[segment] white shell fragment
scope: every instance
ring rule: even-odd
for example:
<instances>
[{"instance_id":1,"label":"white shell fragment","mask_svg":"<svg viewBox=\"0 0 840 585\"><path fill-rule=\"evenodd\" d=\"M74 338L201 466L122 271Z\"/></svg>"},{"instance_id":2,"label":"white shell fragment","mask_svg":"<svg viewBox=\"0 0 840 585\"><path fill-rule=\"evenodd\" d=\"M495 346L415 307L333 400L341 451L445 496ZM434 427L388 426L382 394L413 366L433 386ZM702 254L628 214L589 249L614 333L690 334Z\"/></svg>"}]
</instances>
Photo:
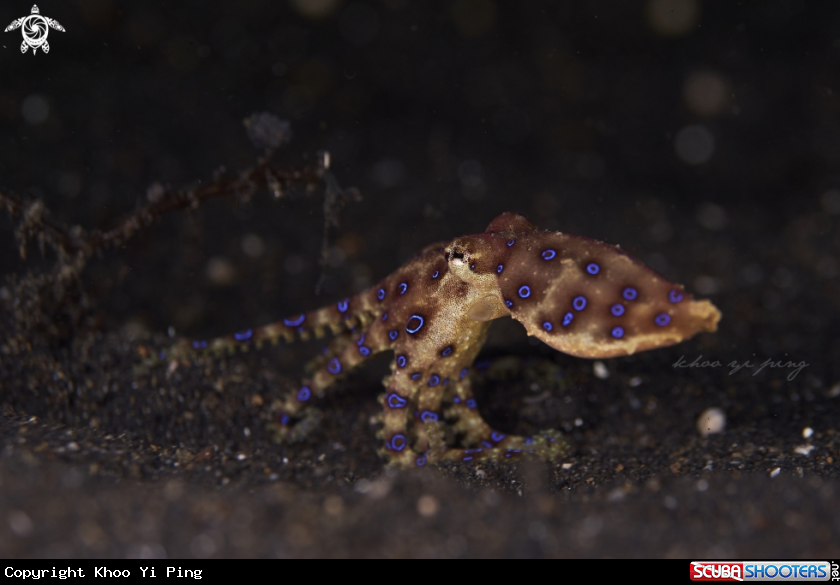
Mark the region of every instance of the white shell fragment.
<instances>
[{"instance_id":1,"label":"white shell fragment","mask_svg":"<svg viewBox=\"0 0 840 585\"><path fill-rule=\"evenodd\" d=\"M718 408L709 408L702 412L698 418L696 424L698 432L704 437L722 432L725 428L726 424L726 417L723 411Z\"/></svg>"}]
</instances>

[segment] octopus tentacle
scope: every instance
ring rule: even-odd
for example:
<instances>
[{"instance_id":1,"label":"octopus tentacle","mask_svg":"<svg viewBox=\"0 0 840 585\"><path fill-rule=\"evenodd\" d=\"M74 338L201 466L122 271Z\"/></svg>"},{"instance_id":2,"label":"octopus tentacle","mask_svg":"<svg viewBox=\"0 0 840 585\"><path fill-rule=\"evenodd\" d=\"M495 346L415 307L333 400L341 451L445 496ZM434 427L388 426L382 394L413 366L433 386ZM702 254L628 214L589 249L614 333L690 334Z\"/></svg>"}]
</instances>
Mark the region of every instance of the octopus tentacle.
<instances>
[{"instance_id":1,"label":"octopus tentacle","mask_svg":"<svg viewBox=\"0 0 840 585\"><path fill-rule=\"evenodd\" d=\"M533 437L525 437L513 435L506 435L496 432L486 439L482 440L481 446L473 448L448 448L436 455L433 462L451 461L456 462L464 462L480 460L528 459L551 460L560 458L566 455L571 448L558 431L549 430L541 432Z\"/></svg>"},{"instance_id":2,"label":"octopus tentacle","mask_svg":"<svg viewBox=\"0 0 840 585\"><path fill-rule=\"evenodd\" d=\"M299 419L307 420L312 418L311 406L318 399L323 398L327 390L332 387L350 371L375 355L391 348L387 339L367 329L352 336L345 335L334 339L317 362L319 366L312 375L303 382L300 388L288 393L284 398L272 405L279 425L275 427L276 438L280 440L287 438L300 439L311 429L309 424L297 429Z\"/></svg>"}]
</instances>

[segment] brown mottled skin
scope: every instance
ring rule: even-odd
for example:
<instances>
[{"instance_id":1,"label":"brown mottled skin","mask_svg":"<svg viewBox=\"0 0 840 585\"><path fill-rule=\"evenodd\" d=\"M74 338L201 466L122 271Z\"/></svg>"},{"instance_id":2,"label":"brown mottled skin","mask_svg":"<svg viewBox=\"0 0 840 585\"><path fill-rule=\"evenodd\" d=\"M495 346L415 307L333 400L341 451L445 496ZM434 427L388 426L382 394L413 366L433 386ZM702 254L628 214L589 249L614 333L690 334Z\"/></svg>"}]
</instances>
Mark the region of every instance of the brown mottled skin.
<instances>
[{"instance_id":1,"label":"brown mottled skin","mask_svg":"<svg viewBox=\"0 0 840 585\"><path fill-rule=\"evenodd\" d=\"M563 456L568 447L556 431L547 431L529 439L494 432L477 413L467 372L485 341L491 319L509 315L523 323L529 333L559 351L584 358L614 357L678 343L702 331L715 331L721 313L707 300L697 300L616 247L583 237L539 230L524 216L508 212L497 217L484 232L429 246L374 287L328 307L242 333L205 342L194 342L192 347L219 351L284 338L323 336L326 328L339 335L320 359L325 365L298 390L273 407L277 412L277 433L280 438L298 438L307 432L315 421L310 404L324 395L326 390L347 371L381 351L394 351L391 372L384 380L382 454L392 464L409 467L437 461L532 456L547 459Z\"/></svg>"}]
</instances>

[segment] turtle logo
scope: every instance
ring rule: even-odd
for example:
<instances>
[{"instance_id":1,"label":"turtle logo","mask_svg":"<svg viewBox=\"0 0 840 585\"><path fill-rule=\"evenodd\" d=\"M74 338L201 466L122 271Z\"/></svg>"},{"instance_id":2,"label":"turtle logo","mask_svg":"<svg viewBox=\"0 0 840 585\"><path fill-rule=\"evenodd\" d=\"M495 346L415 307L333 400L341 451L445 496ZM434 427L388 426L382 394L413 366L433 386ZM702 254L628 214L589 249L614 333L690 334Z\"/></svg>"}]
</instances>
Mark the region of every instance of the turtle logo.
<instances>
[{"instance_id":1,"label":"turtle logo","mask_svg":"<svg viewBox=\"0 0 840 585\"><path fill-rule=\"evenodd\" d=\"M26 53L27 49L31 47L34 55L39 47L44 53L48 53L50 48L47 39L49 27L62 32L66 31L57 21L41 15L37 5L33 5L30 16L20 18L14 21L6 28L4 32L8 32L22 27L23 40L21 47L21 52Z\"/></svg>"}]
</instances>

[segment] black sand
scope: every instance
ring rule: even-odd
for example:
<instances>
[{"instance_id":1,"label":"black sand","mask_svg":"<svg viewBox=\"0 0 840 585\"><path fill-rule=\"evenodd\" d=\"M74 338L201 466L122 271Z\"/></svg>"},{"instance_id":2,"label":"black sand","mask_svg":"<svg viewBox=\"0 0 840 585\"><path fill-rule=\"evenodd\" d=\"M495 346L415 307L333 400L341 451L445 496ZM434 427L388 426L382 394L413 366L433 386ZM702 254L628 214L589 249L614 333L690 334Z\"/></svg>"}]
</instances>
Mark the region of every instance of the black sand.
<instances>
[{"instance_id":1,"label":"black sand","mask_svg":"<svg viewBox=\"0 0 840 585\"><path fill-rule=\"evenodd\" d=\"M5 33L0 98L0 192L41 197L58 221L103 230L145 199L148 185L208 181L215 167L245 168L257 158L240 121L255 111L270 111L291 122L295 137L279 156L290 163L327 148L341 186L358 186L364 200L344 209L332 242L323 293L314 296L322 231L322 193L291 192L279 201L260 191L247 203L213 200L192 213L172 213L122 247L94 258L83 274L90 309L45 314L56 334L28 331L29 347L11 348L15 299L9 282L2 291L4 339L0 361L0 554L5 557L548 557L837 558L840 554L840 318L840 96L840 10L831 3L703 3L688 28L668 36L633 3L473 2L347 2L321 21L304 18L283 2L126 4L102 0L40 6L67 29L49 34L51 53L19 54L20 31ZM320 343L285 346L169 369L137 370L140 349L168 346L167 328L196 339L242 329L343 299L389 273L427 243L481 230L506 209L526 213L542 227L587 235L621 246L721 309L720 330L671 348L604 362L605 369L529 341L509 319L495 325L475 376L480 411L495 427L510 432L563 429L574 450L569 458L547 464L468 464L403 472L386 469L376 453L374 417L387 358L353 375L322 406L324 421L302 444L275 445L266 433L269 401L295 385ZM55 260L31 242L27 263L18 258L13 219L2 216L0 257L5 274L44 269ZM699 72L724 85L723 98L691 103L688 80ZM724 432L702 437L695 426L702 411L714 406L727 415ZM779 367L733 369L730 364L769 360ZM2 6L0 21L24 16L19 7ZM678 369L699 357L722 365Z\"/></svg>"}]
</instances>

